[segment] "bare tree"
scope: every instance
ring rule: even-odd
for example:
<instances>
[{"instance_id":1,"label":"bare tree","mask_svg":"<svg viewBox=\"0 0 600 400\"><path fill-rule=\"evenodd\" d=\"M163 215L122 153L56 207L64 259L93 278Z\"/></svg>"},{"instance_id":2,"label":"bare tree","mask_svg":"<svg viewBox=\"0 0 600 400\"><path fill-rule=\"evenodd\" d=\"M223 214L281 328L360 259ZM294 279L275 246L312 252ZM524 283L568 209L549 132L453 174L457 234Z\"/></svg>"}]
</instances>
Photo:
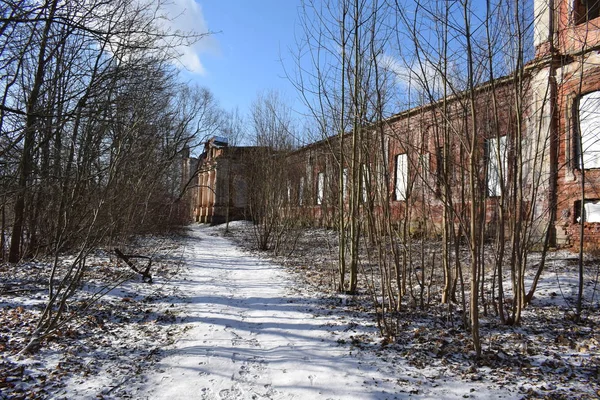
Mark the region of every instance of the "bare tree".
<instances>
[{"instance_id":1,"label":"bare tree","mask_svg":"<svg viewBox=\"0 0 600 400\"><path fill-rule=\"evenodd\" d=\"M277 238L284 234L291 228L287 223L288 221L282 213L287 196L287 184L283 172L287 170L285 156L293 147L295 128L290 109L283 101L277 92L272 91L265 94L260 94L252 105L250 118L251 122L250 134L254 143L258 147L252 158L246 161L246 168L248 175L248 197L250 215L254 223L254 230L257 246L261 251L273 247Z\"/></svg>"},{"instance_id":2,"label":"bare tree","mask_svg":"<svg viewBox=\"0 0 600 400\"><path fill-rule=\"evenodd\" d=\"M15 263L25 257L50 254L54 259L48 284L49 301L26 350L34 349L41 338L65 323L64 310L85 275L87 255L95 247L110 240L121 240L133 233L164 228L180 221L175 218L173 168L182 149L194 145L194 138L207 128L206 119L197 116L215 103L207 90L190 91L177 82L176 71L172 63L178 45L191 43L203 36L164 30L158 22L162 15L161 4L124 0L112 2L32 2L2 3L2 19L0 27L0 52L2 99L0 106L0 152L3 228L11 231L9 261ZM78 255L72 265L63 268L57 260L63 251L75 251Z\"/></svg>"}]
</instances>

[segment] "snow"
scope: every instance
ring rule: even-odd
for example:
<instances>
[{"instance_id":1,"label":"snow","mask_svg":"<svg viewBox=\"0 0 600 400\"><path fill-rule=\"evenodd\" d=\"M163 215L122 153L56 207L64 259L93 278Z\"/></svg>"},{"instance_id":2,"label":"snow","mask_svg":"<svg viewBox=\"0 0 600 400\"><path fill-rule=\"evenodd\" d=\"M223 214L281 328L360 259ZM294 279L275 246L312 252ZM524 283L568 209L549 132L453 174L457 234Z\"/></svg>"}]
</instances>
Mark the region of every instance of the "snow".
<instances>
[{"instance_id":1,"label":"snow","mask_svg":"<svg viewBox=\"0 0 600 400\"><path fill-rule=\"evenodd\" d=\"M577 281L576 255L566 252L554 252L550 258L532 305L523 310L525 323L520 326L503 326L495 315L481 316L483 354L480 360L474 359L469 332L455 322L462 316L457 308L452 321L433 302L425 309L406 306L398 320L398 337L386 340L380 336L368 291L351 297L331 290L331 263L335 256L335 231L310 229L303 232L292 256L275 256L250 251L251 224L237 222L230 224L231 233L224 236L223 227L193 226L185 238L143 238L131 247L139 254L153 254L153 285L134 279L111 291L77 321L49 338L38 352L25 358L17 357L45 301L44 284L48 267L42 261L20 266L0 265L0 398L105 399L401 399L409 397L431 399L597 398L600 394L600 342L597 285L599 269L593 256L586 260L586 303L590 303L584 323L576 324L570 319ZM99 251L90 262L91 275L72 307L76 307L85 296L112 282L124 272L106 252Z\"/></svg>"},{"instance_id":2,"label":"snow","mask_svg":"<svg viewBox=\"0 0 600 400\"><path fill-rule=\"evenodd\" d=\"M139 398L172 400L193 398L208 399L391 399L404 397L410 394L422 394L421 398L519 398L516 394L505 388L488 388L485 383L447 381L436 371L420 370L412 366L386 362L372 354L353 350L334 334L340 321L325 312L325 305L292 289L296 284L285 270L277 265L257 258L237 248L228 240L214 235L212 228L196 226L186 253L189 273L181 287L190 301L185 309L187 332L157 365L157 372L149 375L134 397ZM360 329L354 322L350 327Z\"/></svg>"}]
</instances>

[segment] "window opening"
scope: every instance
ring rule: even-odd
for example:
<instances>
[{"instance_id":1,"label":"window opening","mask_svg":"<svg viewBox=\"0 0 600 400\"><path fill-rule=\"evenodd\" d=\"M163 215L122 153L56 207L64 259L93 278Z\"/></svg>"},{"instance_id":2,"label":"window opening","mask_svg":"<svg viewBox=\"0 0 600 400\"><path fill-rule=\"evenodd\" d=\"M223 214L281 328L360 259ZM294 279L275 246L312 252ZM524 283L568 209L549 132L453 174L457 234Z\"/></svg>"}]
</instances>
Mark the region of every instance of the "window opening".
<instances>
[{"instance_id":1,"label":"window opening","mask_svg":"<svg viewBox=\"0 0 600 400\"><path fill-rule=\"evenodd\" d=\"M575 165L581 169L587 169L600 168L600 91L595 91L584 95L579 98L577 106L578 115L577 115L579 123L574 125L579 128L574 135L574 149Z\"/></svg>"},{"instance_id":2,"label":"window opening","mask_svg":"<svg viewBox=\"0 0 600 400\"><path fill-rule=\"evenodd\" d=\"M587 199L584 201L583 214L583 221L590 223L600 223L600 199ZM580 200L576 201L574 206L575 210L574 214L575 216L575 222L580 223L581 221L581 215L582 209Z\"/></svg>"},{"instance_id":3,"label":"window opening","mask_svg":"<svg viewBox=\"0 0 600 400\"><path fill-rule=\"evenodd\" d=\"M301 207L303 204L304 186L304 177L300 177L299 186L298 203Z\"/></svg>"},{"instance_id":4,"label":"window opening","mask_svg":"<svg viewBox=\"0 0 600 400\"><path fill-rule=\"evenodd\" d=\"M316 201L318 205L319 205L323 204L324 194L324 190L325 176L323 172L319 172L317 176L317 197Z\"/></svg>"},{"instance_id":5,"label":"window opening","mask_svg":"<svg viewBox=\"0 0 600 400\"><path fill-rule=\"evenodd\" d=\"M342 194L344 202L346 199L347 201L348 193L348 168L344 168L343 170L342 185Z\"/></svg>"},{"instance_id":6,"label":"window opening","mask_svg":"<svg viewBox=\"0 0 600 400\"><path fill-rule=\"evenodd\" d=\"M407 154L400 154L396 155L395 162L395 199L398 201L405 201L407 197L408 179L408 165Z\"/></svg>"},{"instance_id":7,"label":"window opening","mask_svg":"<svg viewBox=\"0 0 600 400\"><path fill-rule=\"evenodd\" d=\"M574 0L573 6L574 20L576 24L581 24L594 19L600 17L600 0Z\"/></svg>"},{"instance_id":8,"label":"window opening","mask_svg":"<svg viewBox=\"0 0 600 400\"><path fill-rule=\"evenodd\" d=\"M487 146L487 188L489 197L501 196L501 191L502 183L500 179L502 175L506 182L507 166L507 148L506 135L499 138L491 138L486 140ZM500 154L497 153L499 149Z\"/></svg>"}]
</instances>

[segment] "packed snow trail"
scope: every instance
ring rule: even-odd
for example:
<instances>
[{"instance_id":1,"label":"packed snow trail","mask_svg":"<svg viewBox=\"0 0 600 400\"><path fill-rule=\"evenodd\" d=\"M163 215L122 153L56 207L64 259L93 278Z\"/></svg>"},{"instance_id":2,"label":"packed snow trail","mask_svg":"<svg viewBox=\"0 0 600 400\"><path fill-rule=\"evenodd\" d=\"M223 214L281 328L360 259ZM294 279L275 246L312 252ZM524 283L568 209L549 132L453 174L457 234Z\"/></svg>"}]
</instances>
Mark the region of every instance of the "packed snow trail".
<instances>
[{"instance_id":1,"label":"packed snow trail","mask_svg":"<svg viewBox=\"0 0 600 400\"><path fill-rule=\"evenodd\" d=\"M293 297L288 286L293 284L289 276L279 267L251 256L236 248L228 240L208 234L208 229L195 226L186 253L189 275L181 288L191 301L187 308L185 321L190 328L157 367L157 373L149 376L142 393L137 392L141 398L156 399L294 399L322 398L349 399L379 399L394 398L393 385L380 385L374 393L371 381L368 388L365 382L380 378L372 367L363 366L332 338L325 325L310 312L310 299Z\"/></svg>"},{"instance_id":2,"label":"packed snow trail","mask_svg":"<svg viewBox=\"0 0 600 400\"><path fill-rule=\"evenodd\" d=\"M333 312L327 312L327 302L305 295L285 269L244 252L228 240L218 236L214 227L195 226L191 232L185 254L188 271L180 281L174 282L185 295L187 303L175 308L183 311L185 331L177 342L163 352L164 357L133 391L133 398L157 400L195 399L216 400L239 399L344 399L377 400L414 398L426 399L499 398L509 399L522 397L507 388L499 388L484 381L462 381L441 364L436 367L421 368L409 365L400 357L359 350L344 343L360 333L359 324ZM340 329L344 331L346 339L340 339Z\"/></svg>"}]
</instances>

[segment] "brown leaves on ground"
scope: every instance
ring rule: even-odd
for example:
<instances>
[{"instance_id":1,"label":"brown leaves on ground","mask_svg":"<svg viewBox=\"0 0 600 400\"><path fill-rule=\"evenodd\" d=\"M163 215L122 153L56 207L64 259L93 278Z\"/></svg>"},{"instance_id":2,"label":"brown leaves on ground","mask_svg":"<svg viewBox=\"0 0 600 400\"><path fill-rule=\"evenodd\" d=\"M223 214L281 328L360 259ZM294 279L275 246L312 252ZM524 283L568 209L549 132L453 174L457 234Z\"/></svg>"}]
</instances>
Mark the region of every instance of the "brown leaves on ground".
<instances>
[{"instance_id":1,"label":"brown leaves on ground","mask_svg":"<svg viewBox=\"0 0 600 400\"><path fill-rule=\"evenodd\" d=\"M185 328L178 316L178 308L172 305L178 294L166 292L164 282L181 272L180 243L178 238L146 238L134 244L134 250L146 253L154 253L156 260L153 273L159 278L154 285L143 284L135 277L121 288L113 290L110 294L91 304L89 295L122 276L124 270L104 252L99 252L89 260L90 268L83 287L69 302L68 315L77 317L45 338L37 352L26 358L19 358L17 354L27 342L45 305L49 264L42 262L33 262L16 265L0 264L0 366L0 399L59 398L66 395L65 386L85 386L86 380L108 370L112 380L106 388L106 395L117 397L128 397L124 393L128 387L122 383L137 376L156 362L160 349L172 342L175 334Z\"/></svg>"}]
</instances>

